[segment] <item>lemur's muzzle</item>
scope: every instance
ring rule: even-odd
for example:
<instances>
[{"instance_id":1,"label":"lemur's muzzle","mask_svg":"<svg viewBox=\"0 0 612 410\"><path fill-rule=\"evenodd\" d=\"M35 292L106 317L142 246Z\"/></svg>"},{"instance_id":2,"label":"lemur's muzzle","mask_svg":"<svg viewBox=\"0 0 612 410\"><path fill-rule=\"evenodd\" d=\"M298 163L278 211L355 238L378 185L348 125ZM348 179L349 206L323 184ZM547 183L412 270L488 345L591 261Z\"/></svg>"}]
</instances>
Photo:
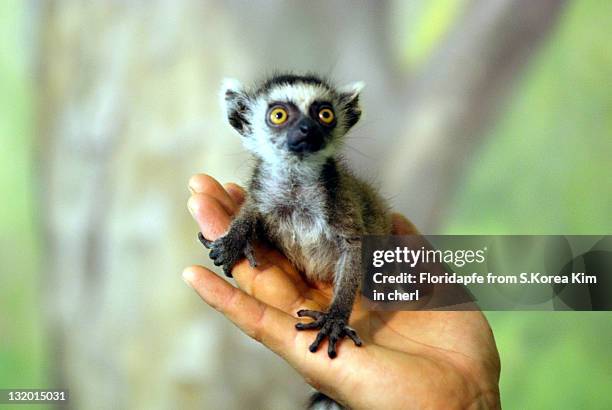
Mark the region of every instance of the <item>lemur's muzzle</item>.
<instances>
[{"instance_id":1,"label":"lemur's muzzle","mask_svg":"<svg viewBox=\"0 0 612 410\"><path fill-rule=\"evenodd\" d=\"M300 153L310 153L315 152L322 148L324 140L323 132L318 124L310 118L306 117L296 123L287 135L288 143L288 149L293 152Z\"/></svg>"}]
</instances>

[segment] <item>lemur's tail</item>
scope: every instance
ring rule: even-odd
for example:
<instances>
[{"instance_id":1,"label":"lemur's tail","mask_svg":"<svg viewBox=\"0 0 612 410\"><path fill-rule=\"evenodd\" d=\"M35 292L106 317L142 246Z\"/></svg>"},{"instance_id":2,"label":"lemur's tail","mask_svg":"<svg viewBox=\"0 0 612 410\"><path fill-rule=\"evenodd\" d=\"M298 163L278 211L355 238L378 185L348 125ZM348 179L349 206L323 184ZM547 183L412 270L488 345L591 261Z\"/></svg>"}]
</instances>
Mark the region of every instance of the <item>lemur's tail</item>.
<instances>
[{"instance_id":1,"label":"lemur's tail","mask_svg":"<svg viewBox=\"0 0 612 410\"><path fill-rule=\"evenodd\" d=\"M316 392L310 397L308 405L308 410L344 410L345 408L335 401L324 394L320 392Z\"/></svg>"}]
</instances>

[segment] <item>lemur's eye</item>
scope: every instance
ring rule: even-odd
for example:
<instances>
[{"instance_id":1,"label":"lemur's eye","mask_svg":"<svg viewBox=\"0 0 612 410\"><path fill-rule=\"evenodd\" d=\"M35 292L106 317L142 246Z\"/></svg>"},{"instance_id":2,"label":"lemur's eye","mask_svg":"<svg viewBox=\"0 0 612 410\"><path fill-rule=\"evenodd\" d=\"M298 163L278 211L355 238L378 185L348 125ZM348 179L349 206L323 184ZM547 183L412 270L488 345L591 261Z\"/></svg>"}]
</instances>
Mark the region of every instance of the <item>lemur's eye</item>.
<instances>
[{"instance_id":1,"label":"lemur's eye","mask_svg":"<svg viewBox=\"0 0 612 410\"><path fill-rule=\"evenodd\" d=\"M284 108L280 107L275 107L270 111L269 118L271 123L275 125L281 125L286 122L288 118L288 114L286 110Z\"/></svg>"},{"instance_id":2,"label":"lemur's eye","mask_svg":"<svg viewBox=\"0 0 612 410\"><path fill-rule=\"evenodd\" d=\"M324 108L320 110L318 114L319 120L323 123L327 125L331 124L334 120L335 116L333 111L329 108Z\"/></svg>"}]
</instances>

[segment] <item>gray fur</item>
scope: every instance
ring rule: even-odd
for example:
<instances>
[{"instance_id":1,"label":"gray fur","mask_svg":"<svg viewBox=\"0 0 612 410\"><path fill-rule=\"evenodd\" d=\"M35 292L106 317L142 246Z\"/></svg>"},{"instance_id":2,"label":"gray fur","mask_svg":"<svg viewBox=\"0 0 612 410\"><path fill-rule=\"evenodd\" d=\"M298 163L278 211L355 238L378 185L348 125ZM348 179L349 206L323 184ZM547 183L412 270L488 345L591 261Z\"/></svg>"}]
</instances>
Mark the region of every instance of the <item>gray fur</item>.
<instances>
[{"instance_id":1,"label":"gray fur","mask_svg":"<svg viewBox=\"0 0 612 410\"><path fill-rule=\"evenodd\" d=\"M310 350L314 352L324 338L329 338L328 353L330 358L336 357L336 341L346 336L360 346L361 340L347 324L361 280L361 236L368 234L389 234L391 230L389 209L385 202L371 186L353 175L338 154L345 135L360 117L359 94L361 84L338 89L316 76L280 75L272 78L248 90L233 80L223 92L229 123L241 134L244 145L257 160L249 186L246 200L225 236L213 242L200 238L211 250L211 256L217 265L222 265L229 276L235 262L246 256L252 264L256 264L251 245L254 240L266 240L279 248L304 275L308 281L318 280L334 282L334 296L328 312L299 311L297 315L314 318L312 323L297 323L298 330L321 329ZM318 138L316 148L294 153L287 144L288 137L296 129L298 120L317 124L307 138ZM274 104L285 104L294 118L283 127L274 127L266 123L266 117ZM321 102L332 107L336 117L334 126L326 126L312 113Z\"/></svg>"}]
</instances>

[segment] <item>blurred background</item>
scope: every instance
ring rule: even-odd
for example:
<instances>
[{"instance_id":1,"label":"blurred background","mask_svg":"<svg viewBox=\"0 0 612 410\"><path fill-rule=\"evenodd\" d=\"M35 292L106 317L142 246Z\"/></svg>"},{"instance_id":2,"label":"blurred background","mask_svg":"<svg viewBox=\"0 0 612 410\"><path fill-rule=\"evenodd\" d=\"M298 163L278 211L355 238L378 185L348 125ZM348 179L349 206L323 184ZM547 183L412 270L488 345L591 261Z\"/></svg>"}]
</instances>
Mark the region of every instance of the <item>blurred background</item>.
<instances>
[{"instance_id":1,"label":"blurred background","mask_svg":"<svg viewBox=\"0 0 612 410\"><path fill-rule=\"evenodd\" d=\"M246 181L249 170L246 152L222 116L217 93L223 76L249 81L278 69L313 70L341 82L366 81L363 100L366 115L348 140L346 155L359 174L377 182L398 211L405 213L426 234L610 234L612 230L612 1L504 0L320 1L87 1L65 0L33 1L3 0L0 6L0 388L68 387L73 408L228 408L289 409L304 401L309 389L289 366L249 339L203 303L179 279L183 266L208 263L186 208L188 177L202 171L225 181ZM612 408L611 313L487 312L502 359L501 392L505 409Z\"/></svg>"}]
</instances>

